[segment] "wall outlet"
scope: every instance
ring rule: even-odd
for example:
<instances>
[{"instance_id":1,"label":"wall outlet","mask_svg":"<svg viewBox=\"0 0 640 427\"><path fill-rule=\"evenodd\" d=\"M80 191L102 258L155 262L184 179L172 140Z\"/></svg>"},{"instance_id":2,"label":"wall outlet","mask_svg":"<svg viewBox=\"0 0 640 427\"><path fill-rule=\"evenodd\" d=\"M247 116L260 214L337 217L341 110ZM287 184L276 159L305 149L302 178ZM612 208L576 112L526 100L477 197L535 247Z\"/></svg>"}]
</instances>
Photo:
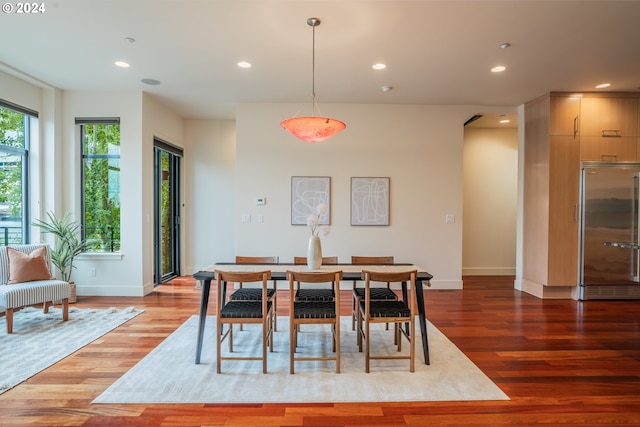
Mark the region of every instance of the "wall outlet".
<instances>
[{"instance_id":1,"label":"wall outlet","mask_svg":"<svg viewBox=\"0 0 640 427\"><path fill-rule=\"evenodd\" d=\"M445 223L450 224L456 223L455 222L455 216L451 214L447 214L445 217Z\"/></svg>"},{"instance_id":2,"label":"wall outlet","mask_svg":"<svg viewBox=\"0 0 640 427\"><path fill-rule=\"evenodd\" d=\"M96 268L91 268L91 277L96 277L96 273L97 274Z\"/></svg>"}]
</instances>

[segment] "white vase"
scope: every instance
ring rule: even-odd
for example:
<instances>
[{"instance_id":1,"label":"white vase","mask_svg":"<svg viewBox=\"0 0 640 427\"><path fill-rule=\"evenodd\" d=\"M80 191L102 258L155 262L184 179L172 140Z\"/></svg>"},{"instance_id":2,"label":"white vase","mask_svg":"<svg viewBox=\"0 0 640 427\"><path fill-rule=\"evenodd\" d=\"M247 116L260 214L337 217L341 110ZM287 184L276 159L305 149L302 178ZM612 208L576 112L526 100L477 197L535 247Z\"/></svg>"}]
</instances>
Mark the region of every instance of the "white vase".
<instances>
[{"instance_id":1,"label":"white vase","mask_svg":"<svg viewBox=\"0 0 640 427\"><path fill-rule=\"evenodd\" d=\"M319 269L322 263L322 257L321 242L319 236L313 234L309 239L307 255L307 263L309 270Z\"/></svg>"}]
</instances>

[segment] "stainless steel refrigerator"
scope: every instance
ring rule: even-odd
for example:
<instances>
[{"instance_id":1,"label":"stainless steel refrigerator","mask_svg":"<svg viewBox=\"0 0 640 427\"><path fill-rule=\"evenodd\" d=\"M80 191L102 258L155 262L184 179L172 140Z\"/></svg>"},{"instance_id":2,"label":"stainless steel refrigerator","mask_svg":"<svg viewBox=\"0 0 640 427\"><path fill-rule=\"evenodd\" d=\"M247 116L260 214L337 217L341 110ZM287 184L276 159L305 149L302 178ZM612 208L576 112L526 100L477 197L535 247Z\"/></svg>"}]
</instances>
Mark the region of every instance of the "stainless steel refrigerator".
<instances>
[{"instance_id":1,"label":"stainless steel refrigerator","mask_svg":"<svg viewBox=\"0 0 640 427\"><path fill-rule=\"evenodd\" d=\"M640 163L582 162L580 226L580 276L579 299L640 299L639 255L640 251L638 200L640 189Z\"/></svg>"}]
</instances>

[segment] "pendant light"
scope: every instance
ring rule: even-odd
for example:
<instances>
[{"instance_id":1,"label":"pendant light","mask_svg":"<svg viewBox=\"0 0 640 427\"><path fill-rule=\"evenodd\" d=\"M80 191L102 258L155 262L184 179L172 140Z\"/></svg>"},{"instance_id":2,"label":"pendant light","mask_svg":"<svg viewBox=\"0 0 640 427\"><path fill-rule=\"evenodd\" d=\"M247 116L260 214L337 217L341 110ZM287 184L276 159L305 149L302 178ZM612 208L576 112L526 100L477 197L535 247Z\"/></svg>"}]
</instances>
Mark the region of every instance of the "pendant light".
<instances>
[{"instance_id":1,"label":"pendant light","mask_svg":"<svg viewBox=\"0 0 640 427\"><path fill-rule=\"evenodd\" d=\"M325 140L335 135L347 127L345 123L339 120L331 118L318 116L315 115L316 106L315 95L315 27L319 26L321 22L319 18L309 18L306 23L313 28L312 71L312 116L305 116L289 118L281 122L281 126L295 136L303 141L313 143Z\"/></svg>"}]
</instances>

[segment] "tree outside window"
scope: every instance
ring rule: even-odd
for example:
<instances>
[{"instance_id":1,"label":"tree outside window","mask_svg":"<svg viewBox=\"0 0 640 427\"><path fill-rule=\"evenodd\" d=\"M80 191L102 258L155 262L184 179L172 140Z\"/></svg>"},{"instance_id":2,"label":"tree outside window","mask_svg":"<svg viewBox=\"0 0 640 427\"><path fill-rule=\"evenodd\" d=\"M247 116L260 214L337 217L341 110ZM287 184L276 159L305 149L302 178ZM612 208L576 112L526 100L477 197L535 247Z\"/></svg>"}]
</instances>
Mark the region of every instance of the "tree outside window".
<instances>
[{"instance_id":1,"label":"tree outside window","mask_svg":"<svg viewBox=\"0 0 640 427\"><path fill-rule=\"evenodd\" d=\"M25 174L25 165L27 165L28 143L29 116L20 112L0 106L0 244L4 245L13 244L23 244L28 240L25 231L25 221L28 219L23 217L24 198L27 193L26 188L27 180Z\"/></svg>"},{"instance_id":2,"label":"tree outside window","mask_svg":"<svg viewBox=\"0 0 640 427\"><path fill-rule=\"evenodd\" d=\"M88 245L88 252L120 252L120 126L118 121L110 122L101 119L95 123L81 122L83 182L82 187L83 191L82 222L83 236Z\"/></svg>"}]
</instances>

